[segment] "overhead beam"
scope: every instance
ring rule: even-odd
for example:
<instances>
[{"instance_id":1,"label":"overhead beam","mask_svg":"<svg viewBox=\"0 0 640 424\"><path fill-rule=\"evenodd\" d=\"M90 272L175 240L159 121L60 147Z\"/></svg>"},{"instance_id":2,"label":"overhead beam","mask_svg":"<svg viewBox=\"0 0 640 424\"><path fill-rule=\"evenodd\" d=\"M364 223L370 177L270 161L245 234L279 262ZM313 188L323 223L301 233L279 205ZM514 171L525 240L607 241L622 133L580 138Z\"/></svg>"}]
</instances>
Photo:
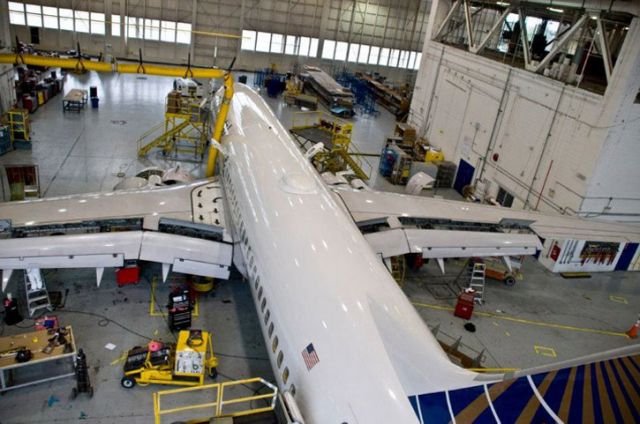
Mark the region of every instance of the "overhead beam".
<instances>
[{"instance_id":1,"label":"overhead beam","mask_svg":"<svg viewBox=\"0 0 640 424\"><path fill-rule=\"evenodd\" d=\"M522 45L523 51L523 55L526 69L531 70L531 63L530 50L528 40L528 36L526 28L526 18L523 12L522 7L518 10L520 29L520 34Z\"/></svg>"},{"instance_id":2,"label":"overhead beam","mask_svg":"<svg viewBox=\"0 0 640 424\"><path fill-rule=\"evenodd\" d=\"M462 4L463 0L457 0L452 6L440 25L433 38L434 39L438 39L440 36L446 25L450 20L455 12L457 11L461 4Z\"/></svg>"},{"instance_id":3,"label":"overhead beam","mask_svg":"<svg viewBox=\"0 0 640 424\"><path fill-rule=\"evenodd\" d=\"M580 18L569 30L565 32L561 39L557 41L553 49L542 59L538 65L533 68L534 72L540 72L547 67L550 62L564 46L570 39L572 39L576 32L581 29L584 24L589 19L588 14L584 13Z\"/></svg>"},{"instance_id":4,"label":"overhead beam","mask_svg":"<svg viewBox=\"0 0 640 424\"><path fill-rule=\"evenodd\" d=\"M602 57L605 70L606 78L609 83L611 79L612 69L613 68L611 56L609 48L608 41L606 38L603 24L599 15L596 20L597 24L596 41Z\"/></svg>"},{"instance_id":5,"label":"overhead beam","mask_svg":"<svg viewBox=\"0 0 640 424\"><path fill-rule=\"evenodd\" d=\"M470 9L469 0L465 0L463 5L464 9L465 21L466 28L468 40L468 49L471 50L475 45L474 40L473 25L471 13Z\"/></svg>"},{"instance_id":6,"label":"overhead beam","mask_svg":"<svg viewBox=\"0 0 640 424\"><path fill-rule=\"evenodd\" d=\"M473 47L469 46L469 51L476 54L480 52L487 44L490 40L495 34L497 30L501 28L505 19L506 19L507 15L513 11L513 7L510 6L505 9L500 17L494 24L488 33L484 38L478 45Z\"/></svg>"}]
</instances>

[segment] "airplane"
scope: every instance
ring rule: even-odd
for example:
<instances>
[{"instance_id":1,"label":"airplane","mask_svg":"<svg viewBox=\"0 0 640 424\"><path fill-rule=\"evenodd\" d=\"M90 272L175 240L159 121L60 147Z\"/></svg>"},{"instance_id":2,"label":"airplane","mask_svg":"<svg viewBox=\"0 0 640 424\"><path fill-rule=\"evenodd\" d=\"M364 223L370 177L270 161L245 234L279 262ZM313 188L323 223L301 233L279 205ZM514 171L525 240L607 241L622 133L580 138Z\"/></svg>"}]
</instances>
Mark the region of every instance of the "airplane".
<instances>
[{"instance_id":1,"label":"airplane","mask_svg":"<svg viewBox=\"0 0 640 424\"><path fill-rule=\"evenodd\" d=\"M533 255L542 248L537 231L557 231L596 234L640 234L637 227L468 204L326 185L258 92L238 83L228 113L225 133L219 142L221 173L216 177L172 186L76 195L0 204L0 267L3 271L3 292L14 269L25 270L37 284L41 268L95 268L98 285L105 267L119 267L132 259L162 263L163 280L172 271L226 279L233 264L249 281L274 374L293 422L349 424L387 423L544 421L549 422L581 422L592 416L595 421L640 421L640 344L563 363L552 369L547 367L507 374L479 374L454 365L383 264L385 258L410 251L441 260L447 257Z\"/></svg>"}]
</instances>

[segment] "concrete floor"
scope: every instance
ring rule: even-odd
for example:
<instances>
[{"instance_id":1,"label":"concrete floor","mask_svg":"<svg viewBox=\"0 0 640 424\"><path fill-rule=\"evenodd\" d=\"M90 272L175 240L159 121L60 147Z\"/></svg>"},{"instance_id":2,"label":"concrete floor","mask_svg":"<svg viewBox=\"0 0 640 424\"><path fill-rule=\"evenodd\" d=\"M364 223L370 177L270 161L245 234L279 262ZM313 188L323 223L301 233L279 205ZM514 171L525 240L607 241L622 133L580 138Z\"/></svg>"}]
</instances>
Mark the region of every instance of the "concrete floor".
<instances>
[{"instance_id":1,"label":"concrete floor","mask_svg":"<svg viewBox=\"0 0 640 424\"><path fill-rule=\"evenodd\" d=\"M484 366L525 368L632 344L622 333L636 320L640 298L640 273L614 273L595 275L591 279L567 280L548 272L533 260L526 260L523 279L512 288L493 281L487 283L486 304L476 307L477 313L472 319L478 330L472 334L463 329L464 320L454 317L450 309L455 304L453 299L436 299L432 293L442 277L433 262L418 272L408 272L404 289L430 327L439 326L439 337L448 343L462 336L463 352L471 356L485 349ZM82 415L88 423L152 423L152 394L158 387L137 387L128 391L119 386L123 366L118 360L124 350L145 342L144 337L172 340L163 318L149 316L151 280L160 274L160 268L150 267L144 272L145 280L136 286L116 287L113 271L106 271L101 287L96 288L93 270L46 271L45 276L49 289L69 293L65 307L55 312L64 323L73 325L78 344L87 354L96 395L92 401L83 396L73 401L69 397L74 381L67 379L9 392L0 397L0 423L76 422ZM141 134L163 120L164 98L173 85L170 78L91 74L68 77L65 90L98 85L100 100L99 109L87 108L78 114L61 112L60 98L54 99L33 114L33 151L13 151L0 157L0 164L39 164L42 191L46 197L59 195L112 189L122 174L131 175L149 165L167 166L156 156L141 161L136 158L136 141ZM220 281L215 293L202 299L195 325L214 332L214 346L220 360L220 380L258 376L273 380L248 286L236 278L229 281ZM354 143L364 152L380 152L384 135L393 133L394 118L383 109L377 118L359 117L355 118ZM280 99L266 99L287 128L296 109L285 106ZM404 187L394 186L374 175L371 184L374 188L402 192ZM17 327L3 326L0 332L6 335L24 332L34 321L26 320ZM158 301L164 305L169 288L180 281L175 277L167 286L159 286ZM21 273L15 273L8 290L20 294ZM202 175L202 166L183 162L182 167L196 175ZM458 263L447 264L447 275L456 275ZM108 342L117 345L113 351L104 348ZM455 198L457 193L444 191L446 197Z\"/></svg>"}]
</instances>

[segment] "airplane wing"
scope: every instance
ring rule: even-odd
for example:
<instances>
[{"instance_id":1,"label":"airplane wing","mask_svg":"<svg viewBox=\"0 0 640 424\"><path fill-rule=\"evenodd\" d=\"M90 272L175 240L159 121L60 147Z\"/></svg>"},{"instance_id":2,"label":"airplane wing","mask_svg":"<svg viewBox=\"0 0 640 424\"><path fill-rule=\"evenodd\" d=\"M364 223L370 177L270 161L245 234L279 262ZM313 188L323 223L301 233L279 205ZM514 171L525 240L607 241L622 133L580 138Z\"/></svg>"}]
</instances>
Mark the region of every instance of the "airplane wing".
<instances>
[{"instance_id":1,"label":"airplane wing","mask_svg":"<svg viewBox=\"0 0 640 424\"><path fill-rule=\"evenodd\" d=\"M386 257L410 253L421 253L426 258L447 258L452 257L533 255L542 248L541 240L552 239L578 239L600 241L635 242L640 241L640 226L591 220L581 218L537 213L487 205L374 191L360 191L334 188L334 192L339 198L376 252Z\"/></svg>"},{"instance_id":2,"label":"airplane wing","mask_svg":"<svg viewBox=\"0 0 640 424\"><path fill-rule=\"evenodd\" d=\"M515 422L530 423L578 423L591 422L604 423L640 422L640 345L636 344L624 348L550 365L498 376L479 374L476 385L452 390L412 395L409 399L421 423L466 423L475 422L486 423Z\"/></svg>"},{"instance_id":3,"label":"airplane wing","mask_svg":"<svg viewBox=\"0 0 640 424\"><path fill-rule=\"evenodd\" d=\"M96 268L98 285L105 267L122 267L127 261L142 260L162 263L165 280L170 269L179 272L225 279L229 277L229 267L232 261L232 238L225 225L222 187L215 179L165 187L76 195L23 202L0 203L0 267L3 271L3 291L14 269L26 270L48 268Z\"/></svg>"}]
</instances>

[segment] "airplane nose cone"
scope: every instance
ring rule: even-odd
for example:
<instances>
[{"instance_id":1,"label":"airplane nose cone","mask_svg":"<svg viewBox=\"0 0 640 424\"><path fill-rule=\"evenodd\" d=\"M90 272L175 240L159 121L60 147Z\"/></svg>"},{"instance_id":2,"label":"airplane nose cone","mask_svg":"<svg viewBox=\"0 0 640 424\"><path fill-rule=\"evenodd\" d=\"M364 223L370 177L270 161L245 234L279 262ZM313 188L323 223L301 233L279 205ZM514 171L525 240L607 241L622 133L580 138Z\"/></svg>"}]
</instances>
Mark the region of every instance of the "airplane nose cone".
<instances>
[{"instance_id":1,"label":"airplane nose cone","mask_svg":"<svg viewBox=\"0 0 640 424\"><path fill-rule=\"evenodd\" d=\"M316 192L317 188L315 180L306 175L302 173L292 173L285 175L282 179L282 187L284 191L295 194L312 194Z\"/></svg>"}]
</instances>

